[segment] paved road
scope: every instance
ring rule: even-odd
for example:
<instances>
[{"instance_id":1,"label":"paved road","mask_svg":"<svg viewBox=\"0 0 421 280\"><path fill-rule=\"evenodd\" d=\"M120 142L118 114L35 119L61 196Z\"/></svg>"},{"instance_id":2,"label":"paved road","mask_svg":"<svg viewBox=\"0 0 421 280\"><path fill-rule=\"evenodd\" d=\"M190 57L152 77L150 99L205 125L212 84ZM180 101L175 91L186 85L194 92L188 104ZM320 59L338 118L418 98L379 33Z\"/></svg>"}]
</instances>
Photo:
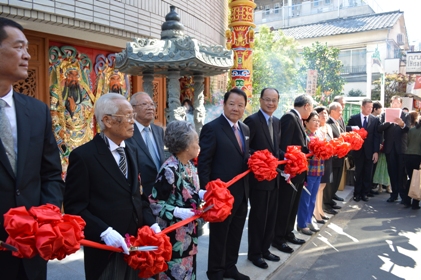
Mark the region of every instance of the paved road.
<instances>
[{"instance_id":1,"label":"paved road","mask_svg":"<svg viewBox=\"0 0 421 280\"><path fill-rule=\"evenodd\" d=\"M351 200L344 208L319 234L315 236L274 273L271 279L286 279L290 280L303 279L339 279L343 280L368 279L394 280L401 279L421 279L421 211L403 208L399 203L387 203L388 194L383 193L367 202L355 202Z\"/></svg>"},{"instance_id":2,"label":"paved road","mask_svg":"<svg viewBox=\"0 0 421 280\"><path fill-rule=\"evenodd\" d=\"M270 249L273 253L281 257L281 262L268 262L269 268L267 269L261 269L254 266L251 262L247 260L247 232L248 228L246 223L243 233L239 256L239 260L237 265L240 272L250 276L251 280L278 279L282 279L274 276L286 261L297 253L291 254L293 255L283 253L274 248ZM48 280L77 280L84 279L83 256L82 249L76 253L67 257L60 261L55 260L48 263ZM209 234L206 226L204 234L199 239L197 262L197 279L200 280L207 279L206 275ZM349 199L353 188L347 186L344 191L339 192L339 196ZM303 235L296 233L297 237L309 240L310 236ZM289 245L297 251L300 249L300 245ZM340 203L345 207L348 203Z\"/></svg>"}]
</instances>

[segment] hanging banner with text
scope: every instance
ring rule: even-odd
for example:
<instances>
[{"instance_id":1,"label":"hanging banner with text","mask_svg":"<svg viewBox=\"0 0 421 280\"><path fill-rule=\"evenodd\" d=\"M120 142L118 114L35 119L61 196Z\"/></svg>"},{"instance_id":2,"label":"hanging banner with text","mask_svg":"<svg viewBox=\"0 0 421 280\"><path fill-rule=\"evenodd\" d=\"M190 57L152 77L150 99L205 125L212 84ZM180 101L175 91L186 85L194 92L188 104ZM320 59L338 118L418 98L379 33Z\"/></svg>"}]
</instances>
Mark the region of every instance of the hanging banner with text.
<instances>
[{"instance_id":1,"label":"hanging banner with text","mask_svg":"<svg viewBox=\"0 0 421 280\"><path fill-rule=\"evenodd\" d=\"M315 96L317 85L317 74L318 76L317 70L308 70L307 79L306 93L313 96L314 94Z\"/></svg>"}]
</instances>

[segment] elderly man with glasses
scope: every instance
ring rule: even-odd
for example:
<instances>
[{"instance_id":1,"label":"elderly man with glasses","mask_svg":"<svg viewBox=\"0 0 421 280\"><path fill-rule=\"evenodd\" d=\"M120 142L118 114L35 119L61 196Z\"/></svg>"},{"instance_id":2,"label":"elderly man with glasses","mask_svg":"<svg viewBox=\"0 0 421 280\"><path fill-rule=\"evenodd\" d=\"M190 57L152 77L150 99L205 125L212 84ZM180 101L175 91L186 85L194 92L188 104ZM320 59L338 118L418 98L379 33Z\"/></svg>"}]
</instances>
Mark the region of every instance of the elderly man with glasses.
<instances>
[{"instance_id":1,"label":"elderly man with glasses","mask_svg":"<svg viewBox=\"0 0 421 280\"><path fill-rule=\"evenodd\" d=\"M130 100L133 110L137 115L135 119L134 133L132 138L128 139L125 141L136 149L137 153L139 171L142 179L142 188L143 192L147 197L151 194L159 169L165 160L164 149L164 133L163 128L153 124L154 119L155 121L156 108L155 104L149 95L144 92L138 92L133 95Z\"/></svg>"},{"instance_id":2,"label":"elderly man with glasses","mask_svg":"<svg viewBox=\"0 0 421 280\"><path fill-rule=\"evenodd\" d=\"M133 135L136 114L124 96L114 93L107 93L99 98L95 105L95 117L102 131L91 141L77 148L70 154L64 199L64 211L69 214L79 215L86 221L85 234L86 239L98 242L103 242L110 246L122 248L125 254L130 253L123 237L126 234L137 236L137 228L148 225L156 232L160 231L146 199L140 192L140 178L137 163L137 155L130 147L125 145L125 141ZM85 247L84 252L84 260L86 279L137 279L138 271L131 269L123 259L123 254Z\"/></svg>"}]
</instances>

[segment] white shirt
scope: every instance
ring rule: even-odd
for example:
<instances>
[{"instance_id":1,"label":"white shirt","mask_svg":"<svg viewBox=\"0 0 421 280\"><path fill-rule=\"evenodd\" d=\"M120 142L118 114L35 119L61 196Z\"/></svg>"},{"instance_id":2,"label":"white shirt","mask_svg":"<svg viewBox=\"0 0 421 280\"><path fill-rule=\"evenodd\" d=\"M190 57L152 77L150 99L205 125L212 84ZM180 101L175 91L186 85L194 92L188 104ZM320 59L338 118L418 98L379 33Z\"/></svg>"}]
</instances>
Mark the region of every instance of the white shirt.
<instances>
[{"instance_id":1,"label":"white shirt","mask_svg":"<svg viewBox=\"0 0 421 280\"><path fill-rule=\"evenodd\" d=\"M17 129L16 110L15 105L13 97L13 89L11 88L8 94L7 93L4 97L0 97L0 99L4 100L6 103L5 112L10 122L12 131L14 147L14 149L17 157Z\"/></svg>"},{"instance_id":2,"label":"white shirt","mask_svg":"<svg viewBox=\"0 0 421 280\"><path fill-rule=\"evenodd\" d=\"M118 165L119 165L120 157L121 157L117 150L117 148L121 148L119 147L125 148L125 144L124 139L120 144L120 146L119 146L112 141L111 139L106 136L104 137L107 137L109 145L109 148L117 164ZM127 179L128 173L127 175L128 168L126 168L126 172L125 176ZM126 159L126 166L128 166L127 161L127 156Z\"/></svg>"},{"instance_id":3,"label":"white shirt","mask_svg":"<svg viewBox=\"0 0 421 280\"><path fill-rule=\"evenodd\" d=\"M142 125L142 124L135 120L135 123L140 132L141 135L145 144L147 143L146 140L146 133L144 130L145 126ZM159 160L159 155L156 143L155 144L155 139L154 139L152 130L151 126L147 126L150 128L149 140L150 138L151 142L153 145L154 150Z\"/></svg>"}]
</instances>

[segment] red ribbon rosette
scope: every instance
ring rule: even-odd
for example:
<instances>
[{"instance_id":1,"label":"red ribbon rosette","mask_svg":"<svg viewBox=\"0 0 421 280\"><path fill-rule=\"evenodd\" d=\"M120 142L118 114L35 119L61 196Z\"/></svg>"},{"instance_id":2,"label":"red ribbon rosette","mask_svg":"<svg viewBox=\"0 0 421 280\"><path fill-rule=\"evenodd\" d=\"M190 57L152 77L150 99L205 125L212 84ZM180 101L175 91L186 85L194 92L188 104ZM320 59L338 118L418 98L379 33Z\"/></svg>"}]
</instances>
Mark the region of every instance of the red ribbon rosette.
<instances>
[{"instance_id":1,"label":"red ribbon rosette","mask_svg":"<svg viewBox=\"0 0 421 280\"><path fill-rule=\"evenodd\" d=\"M309 149L314 155L315 157L319 159L326 160L330 158L334 155L335 151L331 143L325 140L322 140L316 137L312 137L308 145Z\"/></svg>"},{"instance_id":2,"label":"red ribbon rosette","mask_svg":"<svg viewBox=\"0 0 421 280\"><path fill-rule=\"evenodd\" d=\"M341 134L341 135L345 142L349 143L351 145L351 149L353 150L357 150L361 149L364 142L363 138L356 132L354 131L350 132L346 132Z\"/></svg>"},{"instance_id":3,"label":"red ribbon rosette","mask_svg":"<svg viewBox=\"0 0 421 280\"><path fill-rule=\"evenodd\" d=\"M302 152L301 151L301 146L287 146L287 150L285 154L285 157L287 161L284 170L285 173L290 174L290 178L292 178L301 173L308 170L308 167L306 155Z\"/></svg>"},{"instance_id":4,"label":"red ribbon rosette","mask_svg":"<svg viewBox=\"0 0 421 280\"><path fill-rule=\"evenodd\" d=\"M333 146L335 151L335 155L339 156L338 157L338 158L342 158L346 156L349 152L351 149L351 145L348 143L344 141L342 137L338 137L331 140L330 142Z\"/></svg>"},{"instance_id":5,"label":"red ribbon rosette","mask_svg":"<svg viewBox=\"0 0 421 280\"><path fill-rule=\"evenodd\" d=\"M255 178L259 181L265 180L270 181L277 177L278 173L275 169L279 166L277 158L274 157L271 152L266 149L264 150L257 151L248 159L248 165L251 170L254 174Z\"/></svg>"},{"instance_id":6,"label":"red ribbon rosette","mask_svg":"<svg viewBox=\"0 0 421 280\"><path fill-rule=\"evenodd\" d=\"M14 256L22 258L30 258L34 257L37 253L35 238L35 235L38 229L38 224L34 217L28 212L24 206L12 208L4 214L4 225L5 229L9 236L5 242L17 248L19 250L16 252L11 252Z\"/></svg>"},{"instance_id":7,"label":"red ribbon rosette","mask_svg":"<svg viewBox=\"0 0 421 280\"><path fill-rule=\"evenodd\" d=\"M130 267L136 270L139 269L140 271L138 275L141 278L149 278L159 273L167 270L168 268L167 262L171 260L172 252L172 246L170 242L170 238L164 234L155 234L153 230L147 226L138 229L136 237L130 235L130 245L135 247L140 246L158 246L158 250L148 251L131 251L129 255L125 255L124 258Z\"/></svg>"},{"instance_id":8,"label":"red ribbon rosette","mask_svg":"<svg viewBox=\"0 0 421 280\"><path fill-rule=\"evenodd\" d=\"M4 223L6 231L9 235L7 243L18 248L18 252L12 252L13 255L23 258L31 258L38 253L44 260L51 260L56 258L60 260L80 249L80 240L84 238L83 230L86 224L83 219L78 216L68 215L62 215L58 207L51 204L47 204L36 207L32 207L28 212L24 207L11 208L5 215L5 219Z\"/></svg>"},{"instance_id":9,"label":"red ribbon rosette","mask_svg":"<svg viewBox=\"0 0 421 280\"><path fill-rule=\"evenodd\" d=\"M353 132L355 132L360 135L363 140L365 140L367 138L368 134L368 132L363 128L359 128L361 129L353 130Z\"/></svg>"},{"instance_id":10,"label":"red ribbon rosette","mask_svg":"<svg viewBox=\"0 0 421 280\"><path fill-rule=\"evenodd\" d=\"M205 221L212 222L221 222L225 220L231 213L234 201L234 198L228 189L228 184L224 182L219 179L208 182L206 186L207 191L204 196L204 200L207 202L203 208L207 208L208 206L213 205L213 207L207 211L201 214Z\"/></svg>"}]
</instances>

